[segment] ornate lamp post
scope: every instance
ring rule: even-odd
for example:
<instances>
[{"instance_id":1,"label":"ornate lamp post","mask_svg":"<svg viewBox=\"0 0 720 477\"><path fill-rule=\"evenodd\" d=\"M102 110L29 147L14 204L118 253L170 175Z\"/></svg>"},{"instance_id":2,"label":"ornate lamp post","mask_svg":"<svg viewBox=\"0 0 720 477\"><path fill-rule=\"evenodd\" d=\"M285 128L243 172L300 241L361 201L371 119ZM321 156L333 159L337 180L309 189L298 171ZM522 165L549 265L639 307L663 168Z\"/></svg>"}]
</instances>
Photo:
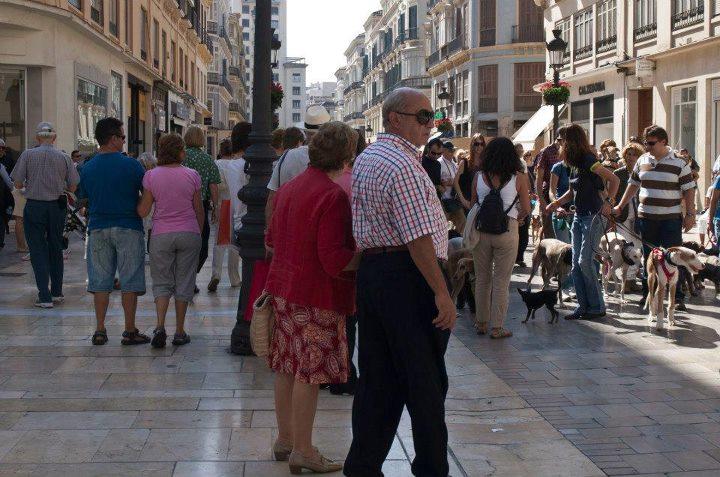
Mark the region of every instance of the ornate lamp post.
<instances>
[{"instance_id":1,"label":"ornate lamp post","mask_svg":"<svg viewBox=\"0 0 720 477\"><path fill-rule=\"evenodd\" d=\"M246 306L253 306L248 302L255 261L265 259L264 237L265 225L264 211L268 193L266 186L272 171L272 163L276 159L276 155L270 144L271 139L272 117L270 98L272 79L271 49L280 47L280 41L273 38L273 31L271 27L271 0L257 0L255 18L253 98L253 120L250 140L251 146L246 150L245 158L247 165L248 183L239 191L238 196L247 206L247 213L242 219L242 227L236 236L242 259L242 282L235 326L232 331L230 351L235 354L248 355L252 354L249 337L249 324L243 317Z\"/></svg>"},{"instance_id":2,"label":"ornate lamp post","mask_svg":"<svg viewBox=\"0 0 720 477\"><path fill-rule=\"evenodd\" d=\"M554 37L546 46L549 54L549 64L553 71L553 87L560 87L560 71L564 65L564 55L568 45L561 37L562 30L558 29L554 29L552 32ZM555 140L556 135L559 128L559 104L554 104L553 128L552 133L552 140Z\"/></svg>"}]
</instances>

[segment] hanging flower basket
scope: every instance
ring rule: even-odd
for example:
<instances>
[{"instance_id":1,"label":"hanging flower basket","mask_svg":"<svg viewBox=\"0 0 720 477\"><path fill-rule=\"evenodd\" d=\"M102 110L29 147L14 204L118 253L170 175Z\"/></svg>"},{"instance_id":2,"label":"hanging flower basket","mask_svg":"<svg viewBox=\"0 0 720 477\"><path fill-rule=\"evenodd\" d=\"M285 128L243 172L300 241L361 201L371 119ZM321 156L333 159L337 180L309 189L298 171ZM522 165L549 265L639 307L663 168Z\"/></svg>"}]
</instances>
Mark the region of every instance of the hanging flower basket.
<instances>
[{"instance_id":1,"label":"hanging flower basket","mask_svg":"<svg viewBox=\"0 0 720 477\"><path fill-rule=\"evenodd\" d=\"M282 102L284 95L283 86L279 83L272 83L271 88L271 110L274 112L282 106Z\"/></svg>"},{"instance_id":2,"label":"hanging flower basket","mask_svg":"<svg viewBox=\"0 0 720 477\"><path fill-rule=\"evenodd\" d=\"M444 119L437 119L435 122L435 128L436 126L438 132L443 132L441 133L449 132L454 130L454 127L451 120L447 118L442 118Z\"/></svg>"},{"instance_id":3,"label":"hanging flower basket","mask_svg":"<svg viewBox=\"0 0 720 477\"><path fill-rule=\"evenodd\" d=\"M547 82L540 85L540 90L542 93L545 104L550 105L561 105L567 103L570 96L569 83L561 82L556 86L551 82Z\"/></svg>"}]
</instances>

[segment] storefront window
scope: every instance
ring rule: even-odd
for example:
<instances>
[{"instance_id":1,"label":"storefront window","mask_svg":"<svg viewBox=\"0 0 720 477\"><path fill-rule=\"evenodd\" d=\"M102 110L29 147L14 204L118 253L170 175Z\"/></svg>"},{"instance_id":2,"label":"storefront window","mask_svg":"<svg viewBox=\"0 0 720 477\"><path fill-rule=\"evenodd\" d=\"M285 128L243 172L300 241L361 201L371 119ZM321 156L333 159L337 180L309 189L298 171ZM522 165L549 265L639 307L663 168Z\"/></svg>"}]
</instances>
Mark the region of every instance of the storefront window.
<instances>
[{"instance_id":1,"label":"storefront window","mask_svg":"<svg viewBox=\"0 0 720 477\"><path fill-rule=\"evenodd\" d=\"M123 117L122 112L122 101L123 79L121 75L112 71L111 75L110 94L110 109L108 113L108 116L117 118L122 120Z\"/></svg>"},{"instance_id":2,"label":"storefront window","mask_svg":"<svg viewBox=\"0 0 720 477\"><path fill-rule=\"evenodd\" d=\"M696 133L697 111L696 99L697 89L695 85L676 87L672 89L672 108L673 112L672 121L672 126L671 147L677 150L683 148L687 148L691 155L695 158L696 144Z\"/></svg>"},{"instance_id":3,"label":"storefront window","mask_svg":"<svg viewBox=\"0 0 720 477\"><path fill-rule=\"evenodd\" d=\"M571 110L570 114L572 123L579 125L585 130L588 135L590 130L590 100L585 100L583 101L577 101L571 103Z\"/></svg>"},{"instance_id":4,"label":"storefront window","mask_svg":"<svg viewBox=\"0 0 720 477\"><path fill-rule=\"evenodd\" d=\"M26 147L25 142L25 75L23 70L0 69L0 136L5 142L7 147L13 151L13 157L18 158L15 154L19 154Z\"/></svg>"},{"instance_id":5,"label":"storefront window","mask_svg":"<svg viewBox=\"0 0 720 477\"><path fill-rule=\"evenodd\" d=\"M98 85L82 79L78 78L77 89L77 97L78 119L77 137L78 147L82 149L94 149L96 146L94 135L95 126L99 120L107 116L107 88Z\"/></svg>"},{"instance_id":6,"label":"storefront window","mask_svg":"<svg viewBox=\"0 0 720 477\"><path fill-rule=\"evenodd\" d=\"M605 139L614 139L613 108L613 103L614 97L610 95L608 96L601 97L593 99L593 120L594 130L593 143L597 145L601 144Z\"/></svg>"}]
</instances>

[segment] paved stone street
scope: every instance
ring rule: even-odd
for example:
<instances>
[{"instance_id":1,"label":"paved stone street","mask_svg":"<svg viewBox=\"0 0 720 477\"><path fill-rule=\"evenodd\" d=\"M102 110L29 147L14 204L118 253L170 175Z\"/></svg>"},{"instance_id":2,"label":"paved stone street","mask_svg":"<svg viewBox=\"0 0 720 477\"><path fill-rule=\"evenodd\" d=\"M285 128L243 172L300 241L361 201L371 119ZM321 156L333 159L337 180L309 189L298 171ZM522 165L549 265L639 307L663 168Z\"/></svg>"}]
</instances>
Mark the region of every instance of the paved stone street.
<instances>
[{"instance_id":1,"label":"paved stone street","mask_svg":"<svg viewBox=\"0 0 720 477\"><path fill-rule=\"evenodd\" d=\"M271 461L270 449L275 433L271 376L262 360L227 355L238 290L230 288L225 277L215 297L202 290L192 308L188 329L193 343L181 348L120 347L122 316L118 296L114 296L108 321L109 344L94 348L89 341L94 322L91 297L84 292L85 271L81 243L75 238L66 268L65 304L48 311L32 308L35 292L30 265L12 250L12 235L0 257L0 475L85 476L127 475L180 476L288 476L287 464ZM474 334L467 310L463 313L447 354L450 384L447 408L452 476L583 476L636 474L651 475L718 475L720 468L720 391L717 313L708 289L703 304L691 302L678 327L662 336L652 333L634 305L602 321L547 324L545 311L527 325L520 324L526 310L514 293L508 325L515 337L497 342ZM343 459L349 446L351 397L334 397L322 391L317 418L316 443L330 458ZM408 417L404 419L384 470L388 476L407 476L414 451ZM155 316L150 294L140 299L139 328L151 333ZM513 288L528 278L524 272L514 276ZM207 267L199 280L202 289L209 279Z\"/></svg>"}]
</instances>

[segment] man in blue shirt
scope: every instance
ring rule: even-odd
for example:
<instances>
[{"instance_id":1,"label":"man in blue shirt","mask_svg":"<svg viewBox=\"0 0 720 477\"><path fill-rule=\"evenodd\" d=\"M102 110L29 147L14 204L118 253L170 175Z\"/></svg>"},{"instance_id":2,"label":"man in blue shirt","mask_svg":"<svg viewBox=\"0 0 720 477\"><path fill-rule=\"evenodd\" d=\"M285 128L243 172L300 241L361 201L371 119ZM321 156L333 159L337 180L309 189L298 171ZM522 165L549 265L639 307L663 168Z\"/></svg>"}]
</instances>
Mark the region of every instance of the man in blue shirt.
<instances>
[{"instance_id":1,"label":"man in blue shirt","mask_svg":"<svg viewBox=\"0 0 720 477\"><path fill-rule=\"evenodd\" d=\"M147 344L151 338L139 332L135 326L135 318L138 296L146 293L145 278L145 252L142 220L136 210L141 192L144 170L138 161L121 154L125 140L122 121L114 118L104 118L96 124L95 137L100 146L99 153L83 165L78 198L87 198L89 203L88 242L87 268L88 272L88 291L94 294L94 302L97 324L97 328L92 338L93 345L104 345L108 340L105 325L105 319L116 272L119 276L125 320L125 330L122 335L122 345Z\"/></svg>"}]
</instances>

